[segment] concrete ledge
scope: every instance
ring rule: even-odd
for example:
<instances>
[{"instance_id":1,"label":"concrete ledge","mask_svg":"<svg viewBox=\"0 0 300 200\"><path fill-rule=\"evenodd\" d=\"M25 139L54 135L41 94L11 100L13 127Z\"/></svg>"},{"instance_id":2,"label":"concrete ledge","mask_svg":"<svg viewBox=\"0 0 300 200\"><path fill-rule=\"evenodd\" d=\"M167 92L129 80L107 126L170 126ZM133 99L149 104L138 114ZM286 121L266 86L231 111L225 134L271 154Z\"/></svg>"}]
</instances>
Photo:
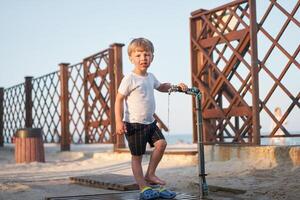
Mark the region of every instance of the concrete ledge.
<instances>
[{"instance_id":1,"label":"concrete ledge","mask_svg":"<svg viewBox=\"0 0 300 200\"><path fill-rule=\"evenodd\" d=\"M240 161L260 161L265 163L270 166L275 166L279 164L288 164L294 166L300 166L300 146L258 146L224 145L205 145L205 161L226 161L234 159ZM193 145L192 148L173 148L167 149L164 155L163 159L166 160L174 158L175 155L178 160L179 157L186 160L188 159L192 162L197 162L197 149L195 145ZM124 154L128 154L129 157L130 155L129 149L117 149L115 153ZM145 157L151 153L151 150L147 150Z\"/></svg>"},{"instance_id":2,"label":"concrete ledge","mask_svg":"<svg viewBox=\"0 0 300 200\"><path fill-rule=\"evenodd\" d=\"M265 161L270 162L270 164L274 165L282 163L286 164L290 164L294 166L300 166L300 146L245 146L223 145L205 145L205 157L206 161L225 161L233 159L237 159L243 161L249 160L254 161L264 160Z\"/></svg>"},{"instance_id":3,"label":"concrete ledge","mask_svg":"<svg viewBox=\"0 0 300 200\"><path fill-rule=\"evenodd\" d=\"M167 163L178 163L178 165L183 165L185 164L194 165L198 163L196 154L183 154L181 151L179 154L175 154L175 151L174 153L168 154L169 153L165 154L164 155L162 159L162 163L166 162ZM93 156L94 159L99 159L103 161L108 160L117 160L126 162L130 162L131 158L131 155L129 151L127 151L123 150L125 151L112 152L94 153ZM148 153L143 156L143 161L149 161L150 159L150 153Z\"/></svg>"}]
</instances>

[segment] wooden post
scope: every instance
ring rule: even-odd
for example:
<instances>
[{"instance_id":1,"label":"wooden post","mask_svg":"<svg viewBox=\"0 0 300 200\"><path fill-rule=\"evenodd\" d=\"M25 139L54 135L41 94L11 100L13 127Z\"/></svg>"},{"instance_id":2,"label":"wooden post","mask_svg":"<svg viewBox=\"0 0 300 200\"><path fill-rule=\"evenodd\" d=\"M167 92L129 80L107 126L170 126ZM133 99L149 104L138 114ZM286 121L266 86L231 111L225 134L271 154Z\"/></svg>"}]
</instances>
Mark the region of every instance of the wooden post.
<instances>
[{"instance_id":1,"label":"wooden post","mask_svg":"<svg viewBox=\"0 0 300 200\"><path fill-rule=\"evenodd\" d=\"M61 63L59 64L60 70L60 76L61 92L60 96L61 106L61 141L60 139L61 147L61 151L70 151L70 140L69 121L70 121L69 116L69 106L68 108L69 103L69 99L68 82L69 76L68 69L69 63Z\"/></svg>"},{"instance_id":2,"label":"wooden post","mask_svg":"<svg viewBox=\"0 0 300 200\"><path fill-rule=\"evenodd\" d=\"M260 120L259 115L260 111L259 106L259 85L258 81L259 81L258 75L259 71L258 66L258 62L257 41L257 32L258 30L256 16L256 0L249 0L250 18L250 35L251 57L251 72L252 80L251 78L252 88L252 112L253 134L253 140L248 142L252 142L252 144L256 145L260 145L261 142L260 137Z\"/></svg>"},{"instance_id":3,"label":"wooden post","mask_svg":"<svg viewBox=\"0 0 300 200\"><path fill-rule=\"evenodd\" d=\"M110 138L112 142L114 145L114 149L116 148L117 138L118 137L116 134L115 115L114 108L115 104L116 92L115 78L114 69L114 50L113 48L109 48L109 62L108 67L110 83L109 86L109 92L111 101L110 102L110 115L111 133Z\"/></svg>"},{"instance_id":4,"label":"wooden post","mask_svg":"<svg viewBox=\"0 0 300 200\"><path fill-rule=\"evenodd\" d=\"M192 86L196 85L197 84L193 82L194 79L193 74L196 74L197 72L197 54L194 52L192 38L196 37L196 36L197 27L195 22L191 17L190 19L190 43L191 61L191 74ZM193 143L197 143L198 139L197 133L196 118L196 113L195 109L196 105L195 99L192 97L192 119L193 137Z\"/></svg>"},{"instance_id":5,"label":"wooden post","mask_svg":"<svg viewBox=\"0 0 300 200\"><path fill-rule=\"evenodd\" d=\"M84 140L85 144L88 144L89 142L89 124L88 111L89 113L88 107L89 109L88 102L89 95L88 92L88 74L89 70L88 63L89 62L88 59L84 59L83 62L83 66L84 80L83 85L84 83L84 111L85 109L84 116L84 128L85 136Z\"/></svg>"},{"instance_id":6,"label":"wooden post","mask_svg":"<svg viewBox=\"0 0 300 200\"><path fill-rule=\"evenodd\" d=\"M29 76L25 77L25 127L27 128L31 128L32 126L33 121L32 120L32 109L33 105L32 98L32 81L33 77Z\"/></svg>"},{"instance_id":7,"label":"wooden post","mask_svg":"<svg viewBox=\"0 0 300 200\"><path fill-rule=\"evenodd\" d=\"M222 90L224 89L220 90L218 95L219 95L217 100L218 104L222 110L226 108L223 107L223 98L222 94L223 96L223 92ZM224 142L224 130L220 130L220 135L219 139L220 137L220 142ZM220 127L223 128L223 127L224 126ZM217 138L217 135L216 136Z\"/></svg>"},{"instance_id":8,"label":"wooden post","mask_svg":"<svg viewBox=\"0 0 300 200\"><path fill-rule=\"evenodd\" d=\"M118 135L116 134L115 113L114 108L115 102L115 98L117 94L118 87L120 84L123 77L122 67L122 48L125 44L115 43L110 45L110 47L113 51L112 56L113 54L112 59L110 56L111 61L113 72L114 80L111 80L111 84L113 84L111 92L111 124L112 134L115 135L114 146L114 150L118 148L125 148L125 140L124 135Z\"/></svg>"},{"instance_id":9,"label":"wooden post","mask_svg":"<svg viewBox=\"0 0 300 200\"><path fill-rule=\"evenodd\" d=\"M196 38L198 33L203 27L203 22L197 19L193 18L193 17L196 13L199 14L206 11L207 10L201 9L191 13L190 22L190 40L191 70L191 74L192 86L194 86L200 88L199 85L195 79L196 79L195 75L197 75L200 70L206 66L203 66L204 58L203 54L200 52L195 50L194 47L193 42L192 40ZM193 143L197 143L198 141L197 128L197 122L196 103L195 98L192 97L192 106L193 110L192 115L193 139ZM209 124L209 120L203 119L203 141L204 143L208 142L210 131L208 124ZM207 75L201 77L201 81L202 81L208 84L209 80ZM206 94L202 91L202 101L201 103L205 102L206 98ZM203 109L202 112L204 111Z\"/></svg>"},{"instance_id":10,"label":"wooden post","mask_svg":"<svg viewBox=\"0 0 300 200\"><path fill-rule=\"evenodd\" d=\"M3 147L4 143L4 138L3 134L4 126L4 119L3 121L4 117L4 88L1 87L0 90L0 147Z\"/></svg>"}]
</instances>

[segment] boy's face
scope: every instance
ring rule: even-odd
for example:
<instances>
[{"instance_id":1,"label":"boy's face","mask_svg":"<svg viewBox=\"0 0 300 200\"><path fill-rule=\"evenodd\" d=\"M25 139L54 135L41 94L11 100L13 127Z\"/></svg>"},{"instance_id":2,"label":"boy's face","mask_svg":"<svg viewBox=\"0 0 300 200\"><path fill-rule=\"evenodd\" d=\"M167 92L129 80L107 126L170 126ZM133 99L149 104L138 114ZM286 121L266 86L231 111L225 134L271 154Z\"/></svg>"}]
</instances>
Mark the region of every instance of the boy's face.
<instances>
[{"instance_id":1,"label":"boy's face","mask_svg":"<svg viewBox=\"0 0 300 200\"><path fill-rule=\"evenodd\" d=\"M150 51L146 51L146 50L141 48L137 48L131 53L130 58L129 56L131 62L135 65L135 68L141 71L147 71L147 70L151 63L153 59L153 55Z\"/></svg>"}]
</instances>

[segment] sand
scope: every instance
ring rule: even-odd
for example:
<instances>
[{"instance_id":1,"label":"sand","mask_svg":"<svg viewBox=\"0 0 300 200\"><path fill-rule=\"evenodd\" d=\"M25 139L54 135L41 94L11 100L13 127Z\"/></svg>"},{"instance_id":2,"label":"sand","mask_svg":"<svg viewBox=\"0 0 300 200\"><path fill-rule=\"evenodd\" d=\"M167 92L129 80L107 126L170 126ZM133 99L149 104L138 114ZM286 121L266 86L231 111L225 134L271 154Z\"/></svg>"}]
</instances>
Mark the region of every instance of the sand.
<instances>
[{"instance_id":1,"label":"sand","mask_svg":"<svg viewBox=\"0 0 300 200\"><path fill-rule=\"evenodd\" d=\"M130 160L130 155L127 153L112 153L112 145L71 145L72 152L59 152L59 145L51 144L45 144L45 151L46 163L41 163L35 162L28 164L15 164L14 157L14 148L11 144L0 148L0 200L12 200L17 199L28 200L43 199L50 196L56 196L103 193L110 193L113 191L78 185L70 182L68 177L83 175L93 175L111 173L131 175ZM250 160L233 158L225 161L206 161L207 181L209 185L225 187L236 189L245 190L245 194L236 194L228 192L211 192L209 198L216 199L279 199L295 200L300 198L300 170L299 166L295 166L288 162L279 162L275 164L265 159ZM179 192L197 195L198 191L198 169L196 156L176 155L165 155L157 170L157 175L166 180L169 188ZM178 145L176 146L169 146L169 148L196 148L196 145ZM143 165L146 169L149 159L149 155L145 155Z\"/></svg>"}]
</instances>

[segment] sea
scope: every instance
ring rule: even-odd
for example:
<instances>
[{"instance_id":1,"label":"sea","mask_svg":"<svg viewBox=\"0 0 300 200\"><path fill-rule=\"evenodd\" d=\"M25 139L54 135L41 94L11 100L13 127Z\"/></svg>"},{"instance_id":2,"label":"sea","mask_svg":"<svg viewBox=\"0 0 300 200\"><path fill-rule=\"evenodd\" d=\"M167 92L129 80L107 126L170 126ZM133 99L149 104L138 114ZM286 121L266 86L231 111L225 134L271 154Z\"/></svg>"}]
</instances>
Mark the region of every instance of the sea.
<instances>
[{"instance_id":1,"label":"sea","mask_svg":"<svg viewBox=\"0 0 300 200\"><path fill-rule=\"evenodd\" d=\"M168 133L164 133L164 135L168 144L174 145L175 144L192 144L192 140L193 138L192 133L188 134L189 133L181 134L176 134ZM274 139L272 142L271 138L261 138L261 145L272 145L273 142L273 145L278 145L289 146L300 145L300 137L291 137L289 138L285 138L282 140L275 138L275 142ZM299 132L296 134L300 134Z\"/></svg>"},{"instance_id":2,"label":"sea","mask_svg":"<svg viewBox=\"0 0 300 200\"><path fill-rule=\"evenodd\" d=\"M192 144L193 142L193 138L192 133L185 133L179 134L181 133L175 133L163 132L164 135L168 144L170 145L181 144ZM261 138L261 145L281 145L285 146L300 145L300 137L291 137L289 138L281 138L283 139L277 138L272 138L274 139L268 138ZM300 131L296 131L298 132L293 132L290 134L300 134ZM228 143L229 142L233 139L227 139ZM262 133L262 135L267 135L266 133ZM79 138L75 138L75 141L79 140L77 139ZM126 145L127 145L127 141L125 140Z\"/></svg>"}]
</instances>

